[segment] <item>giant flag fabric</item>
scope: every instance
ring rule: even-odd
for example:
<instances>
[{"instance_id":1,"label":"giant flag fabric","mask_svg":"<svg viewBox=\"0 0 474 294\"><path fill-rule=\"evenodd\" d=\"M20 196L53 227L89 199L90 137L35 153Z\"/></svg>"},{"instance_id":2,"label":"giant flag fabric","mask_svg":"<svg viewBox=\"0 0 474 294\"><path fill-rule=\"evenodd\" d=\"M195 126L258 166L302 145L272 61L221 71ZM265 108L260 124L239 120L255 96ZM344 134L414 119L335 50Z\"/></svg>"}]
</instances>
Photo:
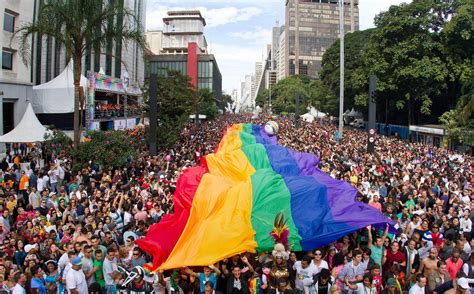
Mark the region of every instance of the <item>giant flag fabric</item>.
<instances>
[{"instance_id":1,"label":"giant flag fabric","mask_svg":"<svg viewBox=\"0 0 474 294\"><path fill-rule=\"evenodd\" d=\"M269 234L272 230L275 217L280 211L285 214L289 231L289 244L295 250L310 250L330 243L352 232L370 225L383 227L388 223L393 231L393 223L382 215L378 210L355 200L357 190L347 182L336 180L327 175L317 167L318 159L313 155L294 151L280 146L276 138L268 136L260 125L238 124L229 128L222 139L215 153L206 156L200 166L188 169L178 180L177 188L173 199L175 210L174 214L165 217L160 223L152 225L145 238L137 240L138 247L153 255L153 268L169 269L187 266L201 266L211 264L228 257L247 251L251 252L269 250L273 249L274 241Z\"/></svg>"}]
</instances>

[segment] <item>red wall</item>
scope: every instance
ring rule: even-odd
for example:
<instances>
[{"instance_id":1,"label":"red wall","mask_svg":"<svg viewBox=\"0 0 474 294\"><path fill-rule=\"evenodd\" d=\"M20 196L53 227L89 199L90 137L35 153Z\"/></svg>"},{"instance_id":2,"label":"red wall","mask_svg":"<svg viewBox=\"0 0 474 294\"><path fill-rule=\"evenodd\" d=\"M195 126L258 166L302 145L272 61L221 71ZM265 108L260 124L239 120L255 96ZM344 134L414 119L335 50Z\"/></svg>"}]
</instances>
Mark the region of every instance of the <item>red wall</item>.
<instances>
[{"instance_id":1,"label":"red wall","mask_svg":"<svg viewBox=\"0 0 474 294\"><path fill-rule=\"evenodd\" d=\"M197 90L198 72L198 57L197 53L198 47L197 49L197 44L193 42L189 42L191 43L188 43L188 52L187 69L187 73L188 75L191 79L191 83Z\"/></svg>"}]
</instances>

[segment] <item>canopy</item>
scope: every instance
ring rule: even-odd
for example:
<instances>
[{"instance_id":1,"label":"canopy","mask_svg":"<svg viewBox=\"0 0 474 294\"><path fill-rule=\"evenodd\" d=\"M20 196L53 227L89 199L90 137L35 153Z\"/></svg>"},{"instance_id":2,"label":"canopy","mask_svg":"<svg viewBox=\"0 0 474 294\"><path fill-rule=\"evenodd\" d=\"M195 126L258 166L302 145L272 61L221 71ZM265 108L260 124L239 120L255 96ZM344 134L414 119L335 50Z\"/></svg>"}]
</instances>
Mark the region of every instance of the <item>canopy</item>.
<instances>
[{"instance_id":1,"label":"canopy","mask_svg":"<svg viewBox=\"0 0 474 294\"><path fill-rule=\"evenodd\" d=\"M312 123L314 120L314 116L309 113L305 113L307 114L304 114L300 116L304 121Z\"/></svg>"},{"instance_id":2,"label":"canopy","mask_svg":"<svg viewBox=\"0 0 474 294\"><path fill-rule=\"evenodd\" d=\"M315 118L322 118L328 116L325 113L321 112L315 108L313 107L309 107L308 110L309 110L309 114L310 114Z\"/></svg>"},{"instance_id":3,"label":"canopy","mask_svg":"<svg viewBox=\"0 0 474 294\"><path fill-rule=\"evenodd\" d=\"M52 80L46 83L39 85L33 87L34 96L35 96L32 102L35 112L43 114L54 113L70 113L74 111L74 95L73 62L70 62L66 68L64 69L62 73ZM80 83L84 90L86 89L88 82L87 78L82 75Z\"/></svg>"},{"instance_id":4,"label":"canopy","mask_svg":"<svg viewBox=\"0 0 474 294\"><path fill-rule=\"evenodd\" d=\"M44 141L44 136L50 132L40 123L33 110L32 106L29 102L26 110L21 120L17 126L13 130L6 134L0 137L0 143L27 143L40 142Z\"/></svg>"},{"instance_id":5,"label":"canopy","mask_svg":"<svg viewBox=\"0 0 474 294\"><path fill-rule=\"evenodd\" d=\"M353 117L363 117L363 114L360 112L354 110L354 108L352 108L352 109L349 113L345 114L344 115L344 116Z\"/></svg>"}]
</instances>

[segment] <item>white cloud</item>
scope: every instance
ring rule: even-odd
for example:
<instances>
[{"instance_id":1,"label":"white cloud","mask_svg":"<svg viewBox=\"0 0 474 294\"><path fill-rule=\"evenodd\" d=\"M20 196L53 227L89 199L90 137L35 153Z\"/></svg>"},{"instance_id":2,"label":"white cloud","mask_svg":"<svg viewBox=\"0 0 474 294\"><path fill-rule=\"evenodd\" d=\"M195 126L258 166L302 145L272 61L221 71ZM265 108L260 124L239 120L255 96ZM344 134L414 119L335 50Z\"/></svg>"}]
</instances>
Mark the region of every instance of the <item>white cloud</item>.
<instances>
[{"instance_id":1,"label":"white cloud","mask_svg":"<svg viewBox=\"0 0 474 294\"><path fill-rule=\"evenodd\" d=\"M223 79L223 89L230 93L232 90L240 85L240 81L244 78L245 74L252 74L255 70L255 62L262 59L262 50L259 50L258 47L252 47L217 43L212 45L212 52L216 57Z\"/></svg>"},{"instance_id":2,"label":"white cloud","mask_svg":"<svg viewBox=\"0 0 474 294\"><path fill-rule=\"evenodd\" d=\"M150 30L162 29L162 18L166 16L167 11L174 10L195 9L200 11L207 23L206 27L209 28L221 26L232 23L247 21L258 15L262 14L263 10L260 8L251 6L239 8L230 6L230 7L215 8L199 7L172 7L161 5L155 5L148 9L146 19L147 17L147 29Z\"/></svg>"},{"instance_id":3,"label":"white cloud","mask_svg":"<svg viewBox=\"0 0 474 294\"><path fill-rule=\"evenodd\" d=\"M272 31L271 28L255 27L252 30L248 31L243 31L233 32L229 34L230 36L246 41L258 42L258 44L262 44L262 42L271 42L272 35Z\"/></svg>"},{"instance_id":4,"label":"white cloud","mask_svg":"<svg viewBox=\"0 0 474 294\"><path fill-rule=\"evenodd\" d=\"M400 4L404 2L409 4L412 0L392 0L388 1L372 0L364 0L359 2L359 24L360 30L364 30L368 28L374 28L374 17L378 14L383 11L387 11L391 5L396 5Z\"/></svg>"}]
</instances>

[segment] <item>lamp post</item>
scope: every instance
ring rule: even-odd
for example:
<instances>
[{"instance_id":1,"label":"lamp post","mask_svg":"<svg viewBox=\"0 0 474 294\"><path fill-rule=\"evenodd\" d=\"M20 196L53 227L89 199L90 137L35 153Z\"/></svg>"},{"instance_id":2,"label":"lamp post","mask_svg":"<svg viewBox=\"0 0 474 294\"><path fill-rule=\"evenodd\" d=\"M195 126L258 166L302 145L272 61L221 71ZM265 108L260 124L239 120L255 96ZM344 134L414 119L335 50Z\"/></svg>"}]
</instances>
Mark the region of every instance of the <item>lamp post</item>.
<instances>
[{"instance_id":1,"label":"lamp post","mask_svg":"<svg viewBox=\"0 0 474 294\"><path fill-rule=\"evenodd\" d=\"M340 95L339 99L340 103L339 108L339 139L342 139L343 135L343 127L344 123L343 119L344 97L344 5L343 0L339 0L339 11L340 21L339 25L340 29Z\"/></svg>"}]
</instances>

